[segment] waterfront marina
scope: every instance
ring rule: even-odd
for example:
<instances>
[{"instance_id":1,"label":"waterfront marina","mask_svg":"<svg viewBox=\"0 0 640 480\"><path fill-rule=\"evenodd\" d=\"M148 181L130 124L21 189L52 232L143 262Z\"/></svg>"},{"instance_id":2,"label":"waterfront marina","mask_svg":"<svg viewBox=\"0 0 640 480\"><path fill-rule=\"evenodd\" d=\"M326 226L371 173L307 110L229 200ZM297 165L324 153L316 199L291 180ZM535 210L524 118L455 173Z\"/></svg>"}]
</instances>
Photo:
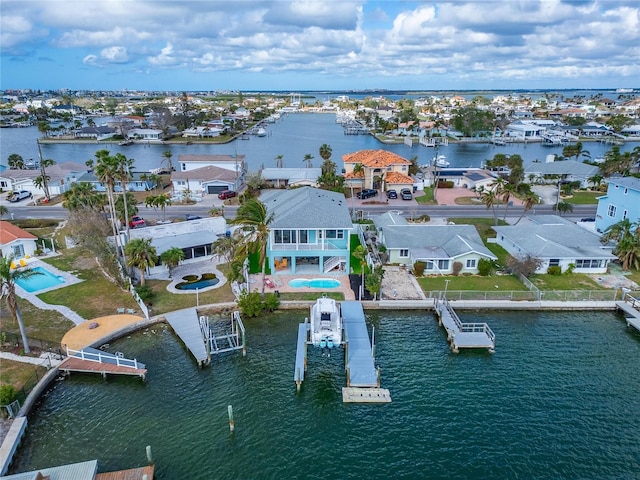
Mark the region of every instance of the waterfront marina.
<instances>
[{"instance_id":1,"label":"waterfront marina","mask_svg":"<svg viewBox=\"0 0 640 480\"><path fill-rule=\"evenodd\" d=\"M640 333L627 325L623 317L610 312L553 312L465 311L464 322L489 323L499 341L494 354L479 349L452 353L433 311L365 311L369 333L375 327L376 363L382 367L383 385L393 393L393 402L379 405L342 403L341 389L346 385L342 355L323 356L318 349L308 350L311 364L299 394L291 378L296 349L297 325L305 312L286 311L256 319L243 319L250 339L247 356L229 354L213 357L208 368L200 368L170 327L160 324L110 344L112 348L143 361L148 371L146 383L136 379L75 374L53 387L29 418L29 429L13 465L19 471L98 458L101 471L112 471L144 463L143 446L152 445L158 480L228 478L458 478L462 479L563 478L634 478L640 470L640 427L637 373L640 369ZM233 405L236 432L229 433L227 406Z\"/></svg>"}]
</instances>

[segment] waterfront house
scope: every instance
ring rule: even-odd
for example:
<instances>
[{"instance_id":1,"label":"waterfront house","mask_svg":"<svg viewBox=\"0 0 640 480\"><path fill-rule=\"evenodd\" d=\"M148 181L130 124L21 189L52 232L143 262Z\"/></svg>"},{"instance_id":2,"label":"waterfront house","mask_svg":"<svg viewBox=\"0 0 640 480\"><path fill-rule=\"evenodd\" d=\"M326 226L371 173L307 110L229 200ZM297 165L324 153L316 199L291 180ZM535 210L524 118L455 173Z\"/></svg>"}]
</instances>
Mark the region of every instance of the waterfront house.
<instances>
[{"instance_id":1,"label":"waterfront house","mask_svg":"<svg viewBox=\"0 0 640 480\"><path fill-rule=\"evenodd\" d=\"M142 128L133 128L126 133L127 139L132 140L138 140L158 142L163 140L164 135L162 130L158 129Z\"/></svg>"},{"instance_id":2,"label":"waterfront house","mask_svg":"<svg viewBox=\"0 0 640 480\"><path fill-rule=\"evenodd\" d=\"M295 274L309 273L317 274L333 272L350 272L350 236L352 229L351 218L344 194L308 187L294 189L272 191L264 194L261 198L267 209L268 215L274 215L270 227L267 249L267 257L271 272Z\"/></svg>"},{"instance_id":3,"label":"waterfront house","mask_svg":"<svg viewBox=\"0 0 640 480\"><path fill-rule=\"evenodd\" d=\"M144 172L133 172L131 177L126 186L128 192L142 192L152 190L155 186L153 181L149 178L149 174ZM77 178L76 182L87 183L93 185L95 191L100 192L107 192L107 186L99 180L94 171L84 173ZM114 191L118 192L122 192L122 183L117 179L114 184Z\"/></svg>"},{"instance_id":4,"label":"waterfront house","mask_svg":"<svg viewBox=\"0 0 640 480\"><path fill-rule=\"evenodd\" d=\"M527 216L527 221L511 226L493 226L497 234L495 241L514 257L521 258L528 256L541 260L541 264L536 273L543 274L547 273L549 267L559 266L564 273L574 264L574 272L579 273L597 274L606 273L609 263L617 257L611 253L611 248L602 245L599 236L561 217L553 215Z\"/></svg>"},{"instance_id":5,"label":"waterfront house","mask_svg":"<svg viewBox=\"0 0 640 480\"><path fill-rule=\"evenodd\" d=\"M200 168L206 166L213 166L231 171L238 174L241 179L244 175L245 171L245 155L178 155L178 171L188 171Z\"/></svg>"},{"instance_id":6,"label":"waterfront house","mask_svg":"<svg viewBox=\"0 0 640 480\"><path fill-rule=\"evenodd\" d=\"M117 133L117 129L107 126L97 126L93 127L87 126L74 130L73 134L75 138L90 139L94 139L99 141L111 138Z\"/></svg>"},{"instance_id":7,"label":"waterfront house","mask_svg":"<svg viewBox=\"0 0 640 480\"><path fill-rule=\"evenodd\" d=\"M595 223L596 231L603 233L611 226L627 218L632 222L637 222L640 218L640 179L633 177L612 177L605 179L608 183L606 195L599 197Z\"/></svg>"},{"instance_id":8,"label":"waterfront house","mask_svg":"<svg viewBox=\"0 0 640 480\"><path fill-rule=\"evenodd\" d=\"M87 171L87 167L73 162L64 162L59 164L55 164L46 168L46 174L48 178L47 183L51 197L63 194L77 178ZM26 190L30 192L34 195L44 195L44 191L42 187L36 186L35 181L42 173L40 169L6 169L0 172L0 185L3 189L17 191L22 190Z\"/></svg>"},{"instance_id":9,"label":"waterfront house","mask_svg":"<svg viewBox=\"0 0 640 480\"><path fill-rule=\"evenodd\" d=\"M276 188L287 187L295 187L306 186L317 187L317 181L321 174L321 168L265 168L261 171L261 175L264 180Z\"/></svg>"},{"instance_id":10,"label":"waterfront house","mask_svg":"<svg viewBox=\"0 0 640 480\"><path fill-rule=\"evenodd\" d=\"M455 187L459 187L471 189L490 189L497 177L491 171L480 168L437 168L437 174L439 181L446 182L452 182ZM430 166L430 174L425 177L425 183L429 185L433 184L433 168Z\"/></svg>"},{"instance_id":11,"label":"waterfront house","mask_svg":"<svg viewBox=\"0 0 640 480\"><path fill-rule=\"evenodd\" d=\"M217 194L223 191L228 190L238 191L241 185L239 179L234 171L212 165L202 166L202 167L186 171L180 171L172 172L171 177L172 188L175 195L184 195L187 191L196 197L205 194Z\"/></svg>"},{"instance_id":12,"label":"waterfront house","mask_svg":"<svg viewBox=\"0 0 640 480\"><path fill-rule=\"evenodd\" d=\"M386 190L385 185L388 175L393 173L391 178L396 186L402 185L407 186L413 184L413 180L409 175L410 161L394 153L383 150L363 150L357 152L343 155L343 159L345 171L345 179L347 186L361 188L366 188ZM354 167L359 164L362 164L363 172L359 173L354 172Z\"/></svg>"},{"instance_id":13,"label":"waterfront house","mask_svg":"<svg viewBox=\"0 0 640 480\"><path fill-rule=\"evenodd\" d=\"M30 233L6 221L0 221L0 247L3 258L13 255L14 259L18 261L23 258L33 256L38 247L36 243L37 237Z\"/></svg>"},{"instance_id":14,"label":"waterfront house","mask_svg":"<svg viewBox=\"0 0 640 480\"><path fill-rule=\"evenodd\" d=\"M397 213L388 212L374 218L374 225L376 229L376 242L385 246L387 254L387 263L396 264L402 264L412 266L419 261L425 263L425 274L451 274L454 270L456 262L462 266L458 273L478 274L478 263L479 259L497 260L496 256L484 245L475 227L471 225L445 225L411 224L403 217Z\"/></svg>"},{"instance_id":15,"label":"waterfront house","mask_svg":"<svg viewBox=\"0 0 640 480\"><path fill-rule=\"evenodd\" d=\"M559 182L580 182L580 188L587 188L589 185L589 179L599 173L599 167L574 160L552 161L544 162L526 162L523 166L525 171L524 176L525 179L538 183L556 184ZM556 158L552 154L549 159Z\"/></svg>"},{"instance_id":16,"label":"waterfront house","mask_svg":"<svg viewBox=\"0 0 640 480\"><path fill-rule=\"evenodd\" d=\"M540 140L542 133L546 130L545 127L540 126L532 123L526 123L521 121L517 121L508 125L506 128L506 136L512 137L521 140L525 141L530 140Z\"/></svg>"}]
</instances>

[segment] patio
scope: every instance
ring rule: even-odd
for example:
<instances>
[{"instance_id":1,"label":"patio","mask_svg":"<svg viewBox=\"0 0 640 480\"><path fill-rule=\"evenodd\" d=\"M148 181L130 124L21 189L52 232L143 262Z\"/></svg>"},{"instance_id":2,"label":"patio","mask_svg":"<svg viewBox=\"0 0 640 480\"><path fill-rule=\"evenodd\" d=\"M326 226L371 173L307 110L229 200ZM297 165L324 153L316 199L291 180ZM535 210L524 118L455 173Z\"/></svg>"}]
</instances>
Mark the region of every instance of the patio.
<instances>
[{"instance_id":1,"label":"patio","mask_svg":"<svg viewBox=\"0 0 640 480\"><path fill-rule=\"evenodd\" d=\"M266 275L264 279L269 279L273 282L273 287L269 287L265 285L265 292L272 293L276 291L281 292L316 292L320 295L323 292L342 292L345 300L355 300L355 295L350 286L349 280L349 276L345 274L318 274L310 275L298 274L294 275L288 274L278 273L274 275ZM340 286L333 288L291 287L288 282L294 279L303 279L310 280L324 278L340 281ZM251 291L256 291L261 292L261 288L262 274L250 274L249 283Z\"/></svg>"}]
</instances>

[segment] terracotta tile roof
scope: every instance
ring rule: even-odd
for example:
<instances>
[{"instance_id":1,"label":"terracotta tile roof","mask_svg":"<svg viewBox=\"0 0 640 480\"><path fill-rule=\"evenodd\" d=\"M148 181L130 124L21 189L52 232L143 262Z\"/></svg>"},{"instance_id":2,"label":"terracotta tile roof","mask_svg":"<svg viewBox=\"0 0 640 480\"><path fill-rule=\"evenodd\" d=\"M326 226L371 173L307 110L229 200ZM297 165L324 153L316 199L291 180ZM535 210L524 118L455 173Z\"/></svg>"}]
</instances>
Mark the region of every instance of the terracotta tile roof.
<instances>
[{"instance_id":1,"label":"terracotta tile roof","mask_svg":"<svg viewBox=\"0 0 640 480\"><path fill-rule=\"evenodd\" d=\"M385 176L384 180L388 184L413 184L414 182L412 178L402 173L398 172L388 172Z\"/></svg>"},{"instance_id":2,"label":"terracotta tile roof","mask_svg":"<svg viewBox=\"0 0 640 480\"><path fill-rule=\"evenodd\" d=\"M359 179L363 179L364 177L364 172L355 173L352 171L351 171L344 174L344 178L347 179L352 179L350 178Z\"/></svg>"},{"instance_id":3,"label":"terracotta tile roof","mask_svg":"<svg viewBox=\"0 0 640 480\"><path fill-rule=\"evenodd\" d=\"M19 239L32 239L36 241L37 237L26 231L6 221L0 221L0 244L5 245Z\"/></svg>"},{"instance_id":4,"label":"terracotta tile roof","mask_svg":"<svg viewBox=\"0 0 640 480\"><path fill-rule=\"evenodd\" d=\"M362 150L357 152L343 155L343 161L346 163L360 163L364 166L371 168L383 168L392 165L410 165L411 162L396 154L385 150Z\"/></svg>"}]
</instances>

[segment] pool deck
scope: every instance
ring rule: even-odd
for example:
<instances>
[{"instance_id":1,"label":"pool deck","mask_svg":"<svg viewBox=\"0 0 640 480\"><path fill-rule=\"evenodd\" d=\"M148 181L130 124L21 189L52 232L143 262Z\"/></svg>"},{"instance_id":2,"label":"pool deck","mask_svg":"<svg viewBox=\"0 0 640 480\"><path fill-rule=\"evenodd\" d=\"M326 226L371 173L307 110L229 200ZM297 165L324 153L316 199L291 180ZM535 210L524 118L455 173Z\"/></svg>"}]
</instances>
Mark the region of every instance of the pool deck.
<instances>
[{"instance_id":1,"label":"pool deck","mask_svg":"<svg viewBox=\"0 0 640 480\"><path fill-rule=\"evenodd\" d=\"M319 294L327 292L341 292L344 296L344 300L355 300L355 294L351 289L348 275L344 274L279 274L273 274L265 275L265 279L270 279L275 285L271 288L265 285L265 293L272 293L276 291L283 292L312 292ZM340 286L335 288L292 287L287 283L291 280L296 279L303 279L310 280L324 278L340 281ZM249 282L251 291L261 291L260 285L262 280L262 274L251 274Z\"/></svg>"}]
</instances>

